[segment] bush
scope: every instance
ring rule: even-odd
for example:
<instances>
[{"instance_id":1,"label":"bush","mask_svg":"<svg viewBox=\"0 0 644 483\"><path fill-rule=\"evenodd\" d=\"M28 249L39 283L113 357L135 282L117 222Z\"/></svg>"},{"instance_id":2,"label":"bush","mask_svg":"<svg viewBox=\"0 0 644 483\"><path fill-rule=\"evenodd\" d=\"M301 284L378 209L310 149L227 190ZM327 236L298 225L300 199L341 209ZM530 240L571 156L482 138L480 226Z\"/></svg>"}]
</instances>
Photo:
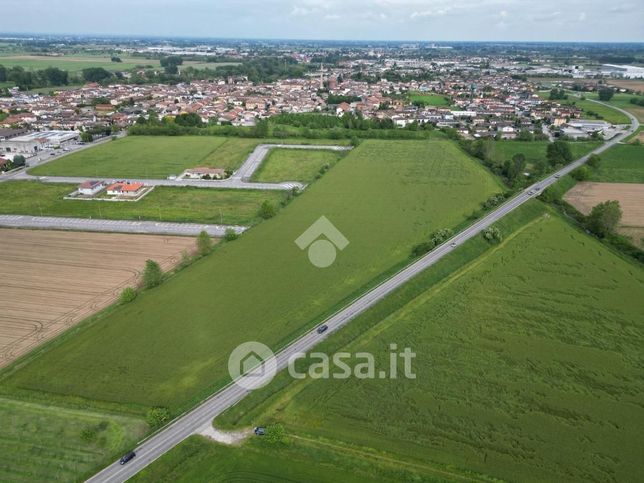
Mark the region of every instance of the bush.
<instances>
[{"instance_id":1,"label":"bush","mask_svg":"<svg viewBox=\"0 0 644 483\"><path fill-rule=\"evenodd\" d=\"M232 241L236 240L239 236L239 235L234 229L230 228L227 228L225 232L224 237L225 241Z\"/></svg>"},{"instance_id":2,"label":"bush","mask_svg":"<svg viewBox=\"0 0 644 483\"><path fill-rule=\"evenodd\" d=\"M589 158L587 162L587 165L595 169L599 168L599 167L601 163L601 157L596 154L592 154Z\"/></svg>"},{"instance_id":3,"label":"bush","mask_svg":"<svg viewBox=\"0 0 644 483\"><path fill-rule=\"evenodd\" d=\"M132 302L137 296L137 292L134 288L130 287L126 287L121 293L120 298L120 302L124 304L127 303Z\"/></svg>"},{"instance_id":4,"label":"bush","mask_svg":"<svg viewBox=\"0 0 644 483\"><path fill-rule=\"evenodd\" d=\"M503 239L502 232L497 228L492 226L482 231L483 238L487 241L491 243L500 243Z\"/></svg>"},{"instance_id":5,"label":"bush","mask_svg":"<svg viewBox=\"0 0 644 483\"><path fill-rule=\"evenodd\" d=\"M588 168L585 166L580 166L580 167L571 172L571 175L575 180L580 181L584 181L588 179L589 179L590 175Z\"/></svg>"},{"instance_id":6,"label":"bush","mask_svg":"<svg viewBox=\"0 0 644 483\"><path fill-rule=\"evenodd\" d=\"M265 200L260 207L259 214L260 217L264 219L268 219L274 217L276 213L276 209L274 205L270 202L271 201Z\"/></svg>"},{"instance_id":7,"label":"bush","mask_svg":"<svg viewBox=\"0 0 644 483\"><path fill-rule=\"evenodd\" d=\"M272 444L283 444L288 443L288 438L285 431L284 427L280 424L274 424L267 427L265 433L264 440Z\"/></svg>"},{"instance_id":8,"label":"bush","mask_svg":"<svg viewBox=\"0 0 644 483\"><path fill-rule=\"evenodd\" d=\"M163 273L159 265L156 261L148 259L146 262L145 268L143 274L143 286L148 289L160 285L163 279Z\"/></svg>"},{"instance_id":9,"label":"bush","mask_svg":"<svg viewBox=\"0 0 644 483\"><path fill-rule=\"evenodd\" d=\"M157 428L162 426L171 420L171 415L168 409L163 407L155 407L148 410L146 417L146 421L151 428Z\"/></svg>"},{"instance_id":10,"label":"bush","mask_svg":"<svg viewBox=\"0 0 644 483\"><path fill-rule=\"evenodd\" d=\"M199 234L196 241L198 255L202 256L207 255L212 250L213 244L212 238L210 236L204 229Z\"/></svg>"}]
</instances>

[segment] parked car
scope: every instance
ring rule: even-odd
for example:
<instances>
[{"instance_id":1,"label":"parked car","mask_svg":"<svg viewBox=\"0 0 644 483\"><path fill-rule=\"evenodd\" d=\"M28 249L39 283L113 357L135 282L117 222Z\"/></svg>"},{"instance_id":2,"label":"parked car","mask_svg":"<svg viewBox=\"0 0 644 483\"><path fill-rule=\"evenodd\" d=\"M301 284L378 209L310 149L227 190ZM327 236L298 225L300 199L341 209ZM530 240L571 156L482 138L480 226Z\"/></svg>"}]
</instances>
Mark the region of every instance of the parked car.
<instances>
[{"instance_id":1,"label":"parked car","mask_svg":"<svg viewBox=\"0 0 644 483\"><path fill-rule=\"evenodd\" d=\"M263 427L255 427L254 430L254 434L258 436L262 436L265 435L265 428Z\"/></svg>"},{"instance_id":2,"label":"parked car","mask_svg":"<svg viewBox=\"0 0 644 483\"><path fill-rule=\"evenodd\" d=\"M327 325L322 325L318 327L316 331L317 331L318 334L321 334L327 331L328 327Z\"/></svg>"},{"instance_id":3,"label":"parked car","mask_svg":"<svg viewBox=\"0 0 644 483\"><path fill-rule=\"evenodd\" d=\"M133 451L128 452L128 453L121 457L120 461L119 461L121 465L123 465L132 460L136 455L137 454Z\"/></svg>"}]
</instances>

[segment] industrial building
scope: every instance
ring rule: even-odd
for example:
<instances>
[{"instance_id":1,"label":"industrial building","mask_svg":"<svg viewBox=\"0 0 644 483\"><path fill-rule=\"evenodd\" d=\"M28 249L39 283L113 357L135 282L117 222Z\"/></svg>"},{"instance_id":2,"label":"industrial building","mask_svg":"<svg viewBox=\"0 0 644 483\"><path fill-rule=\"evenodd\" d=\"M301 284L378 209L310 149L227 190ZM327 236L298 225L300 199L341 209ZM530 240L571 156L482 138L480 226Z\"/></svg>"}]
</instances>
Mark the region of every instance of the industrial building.
<instances>
[{"instance_id":1,"label":"industrial building","mask_svg":"<svg viewBox=\"0 0 644 483\"><path fill-rule=\"evenodd\" d=\"M34 132L24 135L7 139L0 141L0 153L14 153L28 155L32 155L43 150L63 147L67 144L79 141L80 137L80 133L76 131L42 131L38 132Z\"/></svg>"}]
</instances>

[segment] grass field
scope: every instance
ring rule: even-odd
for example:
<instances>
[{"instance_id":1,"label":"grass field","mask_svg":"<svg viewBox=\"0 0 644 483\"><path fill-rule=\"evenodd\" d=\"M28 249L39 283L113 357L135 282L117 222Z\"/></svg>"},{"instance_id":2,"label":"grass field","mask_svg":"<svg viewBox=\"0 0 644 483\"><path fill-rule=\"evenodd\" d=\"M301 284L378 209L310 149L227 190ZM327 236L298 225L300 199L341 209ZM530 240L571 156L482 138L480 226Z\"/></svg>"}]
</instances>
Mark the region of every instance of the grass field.
<instances>
[{"instance_id":1,"label":"grass field","mask_svg":"<svg viewBox=\"0 0 644 483\"><path fill-rule=\"evenodd\" d=\"M644 122L644 107L635 105L629 102L632 98L636 97L640 99L644 98L644 96L632 94L619 93L615 93L611 100L607 103L614 106L625 110L631 113L637 117L640 122ZM588 98L594 99L598 99L597 94L591 94Z\"/></svg>"},{"instance_id":2,"label":"grass field","mask_svg":"<svg viewBox=\"0 0 644 483\"><path fill-rule=\"evenodd\" d=\"M365 141L273 219L263 223L233 243L221 245L214 254L188 267L158 288L141 294L133 303L118 308L68 338L63 338L16 370L6 370L2 382L3 391L26 389L53 394L122 403L169 407L174 412L184 409L229 380L225 364L231 349L250 337L275 348L291 340L339 305L343 305L381 275L407 261L412 246L437 229L459 225L480 203L503 188L476 161L467 157L452 141ZM351 241L331 267L316 269L293 241L323 214Z\"/></svg>"},{"instance_id":3,"label":"grass field","mask_svg":"<svg viewBox=\"0 0 644 483\"><path fill-rule=\"evenodd\" d=\"M0 214L18 214L40 216L64 216L84 218L210 223L250 225L258 221L258 212L262 202L269 199L276 207L286 197L285 193L280 191L271 191L182 187L157 187L140 201L134 202L115 202L62 199L76 189L77 185L53 183L49 184L29 181L12 181L0 184Z\"/></svg>"},{"instance_id":4,"label":"grass field","mask_svg":"<svg viewBox=\"0 0 644 483\"><path fill-rule=\"evenodd\" d=\"M316 177L324 166L332 167L345 153L330 151L325 151L282 149L273 149L266 159L252 177L252 181L265 182L273 182L296 181L308 183L312 182Z\"/></svg>"},{"instance_id":5,"label":"grass field","mask_svg":"<svg viewBox=\"0 0 644 483\"><path fill-rule=\"evenodd\" d=\"M56 408L26 402L0 398L0 419L2 423L0 431L0 481L16 483L21 482L52 481L69 482L78 480L82 475L89 476L96 467L107 463L130 448L147 430L146 424L139 419L81 410Z\"/></svg>"},{"instance_id":6,"label":"grass field","mask_svg":"<svg viewBox=\"0 0 644 483\"><path fill-rule=\"evenodd\" d=\"M644 183L644 145L619 144L601 154L601 164L597 170L590 170L590 180L594 181L611 182L636 183Z\"/></svg>"},{"instance_id":7,"label":"grass field","mask_svg":"<svg viewBox=\"0 0 644 483\"><path fill-rule=\"evenodd\" d=\"M409 99L413 104L413 102L422 103L428 106L447 107L451 104L443 95L437 94L425 94L418 92L414 92L409 94Z\"/></svg>"},{"instance_id":8,"label":"grass field","mask_svg":"<svg viewBox=\"0 0 644 483\"><path fill-rule=\"evenodd\" d=\"M129 136L122 139L106 143L68 155L30 170L31 174L42 176L73 176L129 178L165 178L169 175L180 175L185 169L199 166L204 166L235 169L239 166L258 142L257 140L217 137L195 136L162 137L150 136Z\"/></svg>"},{"instance_id":9,"label":"grass field","mask_svg":"<svg viewBox=\"0 0 644 483\"><path fill-rule=\"evenodd\" d=\"M494 142L494 151L492 155L496 157L497 161L501 162L512 159L515 154L522 153L526 158L527 164L533 164L540 160L546 159L547 149L549 141L527 141L501 140ZM571 142L569 143L574 159L578 159L592 150L600 146L601 142Z\"/></svg>"},{"instance_id":10,"label":"grass field","mask_svg":"<svg viewBox=\"0 0 644 483\"><path fill-rule=\"evenodd\" d=\"M640 312L644 270L604 248L600 243L571 227L554 213L538 214L545 209L535 202L499 222L506 239L500 246L485 249L481 238L471 240L432 269L425 272L323 344L322 351L372 352L378 368L389 367L389 343L412 348L417 355L413 365L417 379L294 380L282 373L268 386L225 413L216 424L235 427L257 424L282 423L292 441L302 437L326 447L335 447L339 459L356 451L400 461L402 468L411 463L430 465L455 472L470 472L513 481L637 481L644 468L639 452L644 440L639 428L644 424L644 382L641 377L644 324ZM312 463L311 476L322 470ZM267 461L272 458L272 451L265 451ZM419 468L417 480L425 476Z\"/></svg>"},{"instance_id":11,"label":"grass field","mask_svg":"<svg viewBox=\"0 0 644 483\"><path fill-rule=\"evenodd\" d=\"M251 139L231 137L197 136L129 136L122 139L106 143L68 155L29 170L30 174L41 176L74 176L128 178L150 178L163 179L170 175L180 175L185 169L201 166L229 169L237 169L257 145L263 143L272 143L271 139ZM331 140L315 140L309 144L344 144ZM298 140L278 140L281 143L302 143Z\"/></svg>"},{"instance_id":12,"label":"grass field","mask_svg":"<svg viewBox=\"0 0 644 483\"><path fill-rule=\"evenodd\" d=\"M120 71L129 70L139 66L146 66L159 67L159 60L154 60L121 56L122 62L120 63L112 62L110 57L94 56L67 56L61 57L26 55L11 55L7 56L0 56L0 64L8 68L19 66L27 70L40 70L50 67L54 67L71 72L79 72L86 68L101 67L110 71Z\"/></svg>"}]
</instances>

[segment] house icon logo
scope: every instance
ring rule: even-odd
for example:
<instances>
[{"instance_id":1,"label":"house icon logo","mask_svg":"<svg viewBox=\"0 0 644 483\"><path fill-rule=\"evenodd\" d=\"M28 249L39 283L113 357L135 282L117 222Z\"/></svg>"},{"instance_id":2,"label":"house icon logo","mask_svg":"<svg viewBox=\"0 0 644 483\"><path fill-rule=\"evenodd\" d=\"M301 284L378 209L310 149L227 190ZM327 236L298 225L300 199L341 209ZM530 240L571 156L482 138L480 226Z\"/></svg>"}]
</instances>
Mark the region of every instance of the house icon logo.
<instances>
[{"instance_id":1,"label":"house icon logo","mask_svg":"<svg viewBox=\"0 0 644 483\"><path fill-rule=\"evenodd\" d=\"M349 244L349 240L323 215L314 223L294 241L301 250L308 248L308 257L310 262L315 266L319 268L326 268L333 264L336 258L337 253L337 249L342 250Z\"/></svg>"},{"instance_id":2,"label":"house icon logo","mask_svg":"<svg viewBox=\"0 0 644 483\"><path fill-rule=\"evenodd\" d=\"M262 343L252 341L246 342L236 347L229 356L228 365L229 373L234 383L246 389L251 390L260 388L268 384L276 374L277 370L277 365L275 357L271 349Z\"/></svg>"}]
</instances>

